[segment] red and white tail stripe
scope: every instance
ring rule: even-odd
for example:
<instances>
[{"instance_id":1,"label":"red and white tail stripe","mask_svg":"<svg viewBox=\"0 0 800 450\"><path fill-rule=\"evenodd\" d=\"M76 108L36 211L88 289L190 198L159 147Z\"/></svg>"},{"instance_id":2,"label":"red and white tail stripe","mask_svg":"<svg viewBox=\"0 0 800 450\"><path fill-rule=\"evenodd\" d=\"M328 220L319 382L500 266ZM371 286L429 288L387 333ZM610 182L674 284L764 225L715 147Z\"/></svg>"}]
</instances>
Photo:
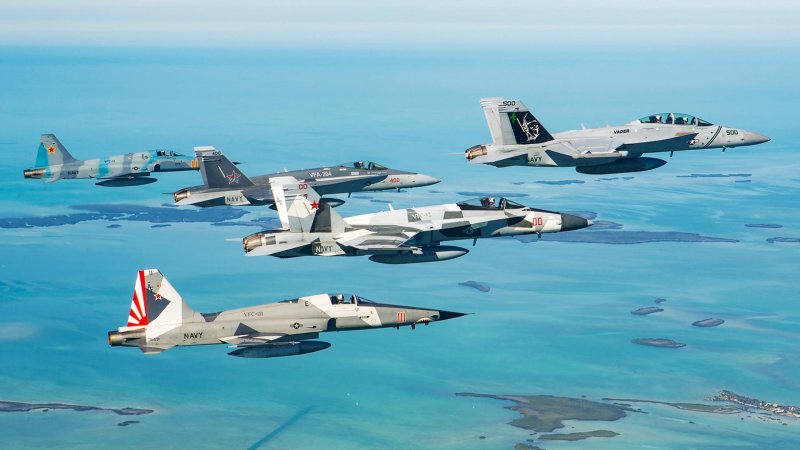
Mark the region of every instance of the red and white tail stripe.
<instances>
[{"instance_id":1,"label":"red and white tail stripe","mask_svg":"<svg viewBox=\"0 0 800 450\"><path fill-rule=\"evenodd\" d=\"M402 311L400 311L396 313L397 318L397 322L400 323L405 323L406 321L406 312Z\"/></svg>"},{"instance_id":2,"label":"red and white tail stripe","mask_svg":"<svg viewBox=\"0 0 800 450\"><path fill-rule=\"evenodd\" d=\"M146 301L145 276L144 271L139 271L135 284L129 315L127 326L143 326L148 324Z\"/></svg>"}]
</instances>

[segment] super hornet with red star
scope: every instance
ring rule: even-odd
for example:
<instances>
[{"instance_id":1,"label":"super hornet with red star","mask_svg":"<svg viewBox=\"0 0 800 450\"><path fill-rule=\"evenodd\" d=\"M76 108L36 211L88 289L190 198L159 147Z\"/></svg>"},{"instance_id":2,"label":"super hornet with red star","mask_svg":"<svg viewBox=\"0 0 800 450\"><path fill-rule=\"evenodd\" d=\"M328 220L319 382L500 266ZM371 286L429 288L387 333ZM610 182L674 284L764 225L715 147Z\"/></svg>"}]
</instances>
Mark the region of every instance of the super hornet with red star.
<instances>
[{"instance_id":1,"label":"super hornet with red star","mask_svg":"<svg viewBox=\"0 0 800 450\"><path fill-rule=\"evenodd\" d=\"M156 178L150 177L150 173L194 170L198 170L198 160L170 150L149 150L101 158L82 160L75 159L53 134L42 134L34 168L24 170L24 178L42 179L49 183L64 179L98 179L97 185L109 187L118 187L142 185L157 182Z\"/></svg>"},{"instance_id":2,"label":"super hornet with red star","mask_svg":"<svg viewBox=\"0 0 800 450\"><path fill-rule=\"evenodd\" d=\"M371 261L389 264L399 264L442 261L465 255L469 251L461 247L442 245L442 241L473 240L473 244L480 238L549 233L581 229L592 225L591 221L578 216L528 207L506 198L488 196L451 204L393 210L342 218L333 210L331 205L312 188L291 177L271 179L273 194L283 229L259 232L243 238L244 251L250 256L268 255L283 258L306 256L368 256Z\"/></svg>"},{"instance_id":3,"label":"super hornet with red star","mask_svg":"<svg viewBox=\"0 0 800 450\"><path fill-rule=\"evenodd\" d=\"M297 170L257 176L249 178L223 154L213 147L195 147L195 154L199 162L204 184L181 189L173 193L176 205L191 205L201 207L209 207L225 205L246 206L273 205L274 201L269 183L272 178L283 176L291 176L297 179L299 183L307 184L323 195L386 190L428 186L439 182L440 180L424 174L388 168L375 162L361 161L318 168ZM335 205L341 204L340 199Z\"/></svg>"}]
</instances>

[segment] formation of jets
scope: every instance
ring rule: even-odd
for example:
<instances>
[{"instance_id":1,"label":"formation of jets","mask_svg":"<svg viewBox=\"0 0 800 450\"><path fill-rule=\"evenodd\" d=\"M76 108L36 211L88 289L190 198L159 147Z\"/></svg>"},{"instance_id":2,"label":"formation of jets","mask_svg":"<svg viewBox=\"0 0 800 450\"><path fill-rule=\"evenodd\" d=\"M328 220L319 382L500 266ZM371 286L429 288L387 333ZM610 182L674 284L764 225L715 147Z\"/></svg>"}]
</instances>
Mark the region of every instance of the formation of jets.
<instances>
[{"instance_id":1,"label":"formation of jets","mask_svg":"<svg viewBox=\"0 0 800 450\"><path fill-rule=\"evenodd\" d=\"M373 261L386 264L404 264L450 260L468 254L468 249L443 243L487 238L572 231L592 226L592 222L579 216L526 206L504 197L490 196L440 205L397 209L342 218L334 209L344 202L324 195L428 186L441 181L428 175L394 169L365 161L249 177L215 147L195 147L194 158L166 150L151 150L89 160L74 159L53 134L43 134L34 167L24 170L24 177L52 182L63 179L94 179L99 186L121 187L155 183L154 173L199 169L204 183L173 192L174 204L202 207L268 205L277 211L282 228L257 232L242 239L246 255L285 258L308 256L366 256ZM266 358L304 354L326 349L331 344L317 340L322 332L421 325L465 315L457 312L378 303L354 295L319 294L262 305L206 314L193 311L156 268L137 272L127 325L108 333L109 345L137 347L149 355L177 346L224 344L234 348L228 355L249 358ZM645 154L746 146L768 142L769 138L751 131L712 124L694 116L678 113L655 113L623 125L550 133L519 99L487 98L481 100L493 143L473 146L464 153L470 163L496 166L573 167L582 174L606 174L645 171L658 168L667 162Z\"/></svg>"}]
</instances>

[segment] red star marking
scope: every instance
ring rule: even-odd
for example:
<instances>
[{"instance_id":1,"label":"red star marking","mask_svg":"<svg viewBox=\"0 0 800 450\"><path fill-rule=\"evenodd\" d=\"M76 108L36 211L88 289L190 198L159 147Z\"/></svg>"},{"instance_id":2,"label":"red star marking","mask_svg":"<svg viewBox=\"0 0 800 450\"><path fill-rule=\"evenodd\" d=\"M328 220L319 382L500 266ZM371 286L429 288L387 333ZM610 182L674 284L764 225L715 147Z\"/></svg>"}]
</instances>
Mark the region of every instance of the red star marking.
<instances>
[{"instance_id":1,"label":"red star marking","mask_svg":"<svg viewBox=\"0 0 800 450\"><path fill-rule=\"evenodd\" d=\"M49 154L50 153L54 153L55 151L55 147L51 145L47 149Z\"/></svg>"},{"instance_id":2,"label":"red star marking","mask_svg":"<svg viewBox=\"0 0 800 450\"><path fill-rule=\"evenodd\" d=\"M314 201L311 205L312 209L318 209L319 205L317 201Z\"/></svg>"},{"instance_id":3,"label":"red star marking","mask_svg":"<svg viewBox=\"0 0 800 450\"><path fill-rule=\"evenodd\" d=\"M161 299L161 297L162 297L160 293L156 293L155 296L156 299Z\"/></svg>"}]
</instances>

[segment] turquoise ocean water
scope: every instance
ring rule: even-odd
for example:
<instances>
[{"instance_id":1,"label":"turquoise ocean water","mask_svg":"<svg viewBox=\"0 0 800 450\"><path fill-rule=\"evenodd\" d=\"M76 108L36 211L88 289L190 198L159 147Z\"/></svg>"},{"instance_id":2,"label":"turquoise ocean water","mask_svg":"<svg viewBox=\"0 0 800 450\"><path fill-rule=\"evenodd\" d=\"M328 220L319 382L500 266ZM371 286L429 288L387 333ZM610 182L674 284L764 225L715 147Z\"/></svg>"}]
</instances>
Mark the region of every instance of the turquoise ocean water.
<instances>
[{"instance_id":1,"label":"turquoise ocean water","mask_svg":"<svg viewBox=\"0 0 800 450\"><path fill-rule=\"evenodd\" d=\"M515 192L526 205L562 211L591 211L632 231L678 231L739 240L735 243L582 244L547 240L525 244L507 238L480 242L464 258L436 264L385 266L360 258L245 258L239 240L258 228L183 224L153 229L148 222L121 221L122 228L108 229L106 220L44 228L0 229L0 399L156 409L133 426L116 427L125 418L107 413L62 411L0 414L0 447L141 448L248 448L306 408L312 408L259 448L509 448L531 436L505 424L517 415L495 400L455 397L454 392L608 397L697 402L723 388L777 403L799 405L800 243L767 243L769 237L800 237L800 176L796 157L797 51L789 49L555 49L522 55L508 51L362 51L68 48L0 48L0 218L68 214L72 204L119 203L155 206L172 201L166 193L201 182L197 173L161 174L157 184L123 189L100 188L89 181L64 181L52 184L23 179L21 171L33 163L39 134L53 132L79 158L163 147L190 154L194 145L215 145L252 174L363 159L434 175L444 183L407 192L359 194L337 210L346 216L394 207L420 206L464 199L460 192ZM459 319L412 330L380 330L322 335L334 345L327 351L293 358L250 360L226 357L224 346L173 349L155 357L107 345L105 332L124 324L136 269L158 267L195 310L214 311L328 291L355 292L370 299L475 313ZM460 152L489 138L478 98L496 95L522 99L550 131L623 123L654 112L675 111L766 134L774 140L758 147L679 154L658 170L605 181L566 169L497 168L467 165ZM616 438L538 444L554 449L677 448L791 448L800 446L800 421L786 419L787 426L744 416L709 415L642 403L647 414L633 414L614 423L569 422L566 431L608 429L621 433ZM639 347L629 342L636 337L666 337L688 344L681 350ZM630 310L651 305L656 297L666 297L665 312L644 317L630 316ZM689 324L711 316L727 320L721 327L703 330ZM489 294L456 285L473 279L492 286ZM691 173L752 175L732 178L683 178ZM533 182L573 179L584 183L555 186ZM746 228L747 223L780 223L781 229ZM274 217L269 209L250 209L253 218ZM730 53L749 64L729 64Z\"/></svg>"}]
</instances>

